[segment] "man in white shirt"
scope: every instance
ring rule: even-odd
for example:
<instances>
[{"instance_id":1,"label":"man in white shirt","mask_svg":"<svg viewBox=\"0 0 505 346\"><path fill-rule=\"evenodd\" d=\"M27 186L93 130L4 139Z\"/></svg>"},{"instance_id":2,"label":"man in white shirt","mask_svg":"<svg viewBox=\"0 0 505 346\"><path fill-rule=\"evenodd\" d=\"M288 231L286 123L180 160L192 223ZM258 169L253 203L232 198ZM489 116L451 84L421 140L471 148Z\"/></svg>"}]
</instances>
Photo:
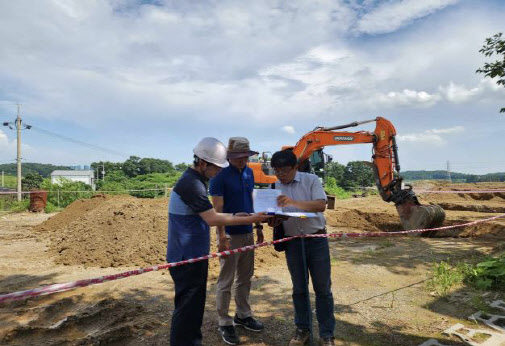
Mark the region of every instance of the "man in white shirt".
<instances>
[{"instance_id":1,"label":"man in white shirt","mask_svg":"<svg viewBox=\"0 0 505 346\"><path fill-rule=\"evenodd\" d=\"M311 321L311 311L308 284L308 276L310 272L316 297L316 314L319 326L319 337L322 345L334 345L334 330L335 326L334 303L331 288L331 268L328 241L326 237L315 237L313 238L299 238L286 242L286 258L293 285L293 292L292 296L295 312L296 332L288 345L293 346L300 346L305 344L310 337ZM317 213L317 217L305 218L298 218L292 217L282 222L287 237L302 234L326 234L325 223L323 213L326 207L326 195L317 175L297 171L298 166L295 154L290 150L284 150L275 153L272 157L271 164L278 179L275 185L276 189L280 189L282 193L277 200L278 204L285 212L310 212Z\"/></svg>"}]
</instances>

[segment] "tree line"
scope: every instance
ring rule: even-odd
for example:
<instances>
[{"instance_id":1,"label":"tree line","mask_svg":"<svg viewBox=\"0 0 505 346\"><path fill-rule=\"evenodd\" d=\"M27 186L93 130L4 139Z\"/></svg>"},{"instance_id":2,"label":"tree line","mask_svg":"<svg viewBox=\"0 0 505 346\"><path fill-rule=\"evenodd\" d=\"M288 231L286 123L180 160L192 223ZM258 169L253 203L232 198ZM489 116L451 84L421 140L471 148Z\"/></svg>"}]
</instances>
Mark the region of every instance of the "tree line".
<instances>
[{"instance_id":1,"label":"tree line","mask_svg":"<svg viewBox=\"0 0 505 346\"><path fill-rule=\"evenodd\" d=\"M33 163L22 163L22 171L24 176L31 173L36 173L45 178L49 177L51 173L55 170L68 170L71 168L68 166L62 166L49 164ZM3 171L5 175L17 175L17 163L10 163L8 164L0 164L0 171Z\"/></svg>"},{"instance_id":2,"label":"tree line","mask_svg":"<svg viewBox=\"0 0 505 346\"><path fill-rule=\"evenodd\" d=\"M326 183L333 184L345 190L354 190L361 187L375 186L375 181L372 169L361 161L354 161L344 165L337 162L333 162L327 163L325 167ZM489 182L505 182L505 172L490 173L482 175L468 174L455 172L451 172L450 177L452 181L466 183ZM422 180L449 180L449 175L447 171L443 170L427 171L422 170L420 171L404 171L399 174L407 181Z\"/></svg>"},{"instance_id":3,"label":"tree line","mask_svg":"<svg viewBox=\"0 0 505 346\"><path fill-rule=\"evenodd\" d=\"M325 167L326 184L335 185L345 190L354 190L363 187L375 186L375 180L373 170L367 165L361 161L354 161L348 162L345 166L335 161L326 164Z\"/></svg>"},{"instance_id":4,"label":"tree line","mask_svg":"<svg viewBox=\"0 0 505 346\"><path fill-rule=\"evenodd\" d=\"M171 161L152 158L141 158L137 156L130 156L125 162L113 162L105 161L93 162L90 167L96 172L98 172L98 178L103 178L103 170L106 176L109 172L113 172L116 174L124 174L125 177L132 178L142 175L157 173L169 173L174 174L177 172L182 172L190 166L185 163L181 163L174 165Z\"/></svg>"},{"instance_id":5,"label":"tree line","mask_svg":"<svg viewBox=\"0 0 505 346\"><path fill-rule=\"evenodd\" d=\"M505 172L490 173L482 175L469 174L454 172L450 172L451 180L461 182L471 183L482 182L505 182ZM439 170L435 171L406 171L401 173L405 180L448 180L449 176L448 172L444 170Z\"/></svg>"}]
</instances>

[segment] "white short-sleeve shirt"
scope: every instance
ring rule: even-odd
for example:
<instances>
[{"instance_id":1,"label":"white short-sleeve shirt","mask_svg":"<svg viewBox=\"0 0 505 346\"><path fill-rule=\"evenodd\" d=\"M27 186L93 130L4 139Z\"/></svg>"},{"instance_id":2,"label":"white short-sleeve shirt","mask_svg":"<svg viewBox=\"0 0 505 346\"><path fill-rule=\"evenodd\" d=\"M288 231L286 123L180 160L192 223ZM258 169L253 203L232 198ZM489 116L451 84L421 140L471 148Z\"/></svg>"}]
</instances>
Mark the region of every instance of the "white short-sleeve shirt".
<instances>
[{"instance_id":1,"label":"white short-sleeve shirt","mask_svg":"<svg viewBox=\"0 0 505 346\"><path fill-rule=\"evenodd\" d=\"M297 172L293 180L287 184L282 184L279 180L275 184L275 188L281 190L282 194L287 196L294 200L301 200L305 201L316 200L326 200L326 195L319 179L316 175L302 172ZM282 223L283 224L286 235L292 236L302 234L311 234L316 232L325 228L325 219L322 212L317 212L317 217L305 218L300 218L292 217ZM282 211L289 212L302 212L304 211L291 206L289 207L284 207Z\"/></svg>"}]
</instances>

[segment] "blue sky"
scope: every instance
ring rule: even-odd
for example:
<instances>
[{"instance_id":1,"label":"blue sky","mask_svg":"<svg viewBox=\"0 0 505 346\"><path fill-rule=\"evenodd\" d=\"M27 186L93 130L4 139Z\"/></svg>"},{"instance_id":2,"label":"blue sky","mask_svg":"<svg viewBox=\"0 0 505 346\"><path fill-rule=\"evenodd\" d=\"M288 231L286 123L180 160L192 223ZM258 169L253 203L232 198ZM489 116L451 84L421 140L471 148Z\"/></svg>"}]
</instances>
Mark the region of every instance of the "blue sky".
<instances>
[{"instance_id":1,"label":"blue sky","mask_svg":"<svg viewBox=\"0 0 505 346\"><path fill-rule=\"evenodd\" d=\"M82 146L31 130L24 130L22 154L24 161L60 164L85 164L100 160L123 161L130 155L168 159L174 162L190 162L193 147L202 136L214 136L226 143L230 136L246 136L256 151L277 151L281 146L294 144L306 132L317 126L331 126L383 116L391 120L397 129L401 169L445 169L448 160L453 171L476 173L505 171L504 137L505 116L498 111L505 106L505 88L475 72L486 60L478 51L486 38L505 30L505 1L436 0L258 1L140 1L18 0L0 2L0 120L13 121L16 115L16 103L21 103L21 116L26 123L68 137L121 153L115 154ZM371 149L369 145L327 147L336 161L369 160ZM15 132L4 127L0 131L0 163L14 162L16 154ZM371 124L363 130L374 130Z\"/></svg>"}]
</instances>

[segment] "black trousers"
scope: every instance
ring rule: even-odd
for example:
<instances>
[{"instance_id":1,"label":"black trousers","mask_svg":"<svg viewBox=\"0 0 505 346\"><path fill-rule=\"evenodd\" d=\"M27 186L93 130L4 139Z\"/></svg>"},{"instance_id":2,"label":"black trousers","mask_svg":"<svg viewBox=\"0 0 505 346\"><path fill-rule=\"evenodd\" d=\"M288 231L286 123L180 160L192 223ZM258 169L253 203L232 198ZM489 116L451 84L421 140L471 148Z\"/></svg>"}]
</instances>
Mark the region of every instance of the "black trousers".
<instances>
[{"instance_id":1,"label":"black trousers","mask_svg":"<svg viewBox=\"0 0 505 346\"><path fill-rule=\"evenodd\" d=\"M170 339L170 345L175 346L192 346L201 345L202 341L201 325L202 325L205 306L206 294L206 287L208 272L208 260L169 268L169 270L175 285L174 311L172 317Z\"/></svg>"}]
</instances>

